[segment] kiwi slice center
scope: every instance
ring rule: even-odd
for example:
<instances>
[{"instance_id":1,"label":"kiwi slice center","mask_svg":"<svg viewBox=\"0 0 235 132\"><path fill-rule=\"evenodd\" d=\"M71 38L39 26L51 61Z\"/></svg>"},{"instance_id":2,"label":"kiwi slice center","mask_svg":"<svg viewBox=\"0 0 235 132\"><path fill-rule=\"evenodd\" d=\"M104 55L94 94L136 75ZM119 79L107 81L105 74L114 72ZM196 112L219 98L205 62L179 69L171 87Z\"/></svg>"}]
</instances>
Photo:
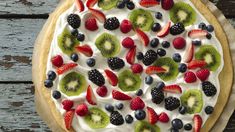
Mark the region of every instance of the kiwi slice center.
<instances>
[{"instance_id":1,"label":"kiwi slice center","mask_svg":"<svg viewBox=\"0 0 235 132\"><path fill-rule=\"evenodd\" d=\"M75 80L76 81L72 81L67 84L66 90L71 91L76 91L77 88L75 87L79 87L79 85L77 81Z\"/></svg>"},{"instance_id":2,"label":"kiwi slice center","mask_svg":"<svg viewBox=\"0 0 235 132\"><path fill-rule=\"evenodd\" d=\"M134 84L133 80L130 78L126 78L125 80L125 84L128 86L130 86Z\"/></svg>"},{"instance_id":3,"label":"kiwi slice center","mask_svg":"<svg viewBox=\"0 0 235 132\"><path fill-rule=\"evenodd\" d=\"M178 18L179 16L180 21L182 21L186 20L188 15L185 11L181 10L180 9L177 13Z\"/></svg>"},{"instance_id":4,"label":"kiwi slice center","mask_svg":"<svg viewBox=\"0 0 235 132\"><path fill-rule=\"evenodd\" d=\"M147 19L143 16L138 16L137 19L137 24L139 25L143 24L146 20Z\"/></svg>"},{"instance_id":5,"label":"kiwi slice center","mask_svg":"<svg viewBox=\"0 0 235 132\"><path fill-rule=\"evenodd\" d=\"M204 57L204 58L207 63L208 64L213 63L213 59L210 53L209 55L208 52Z\"/></svg>"},{"instance_id":6,"label":"kiwi slice center","mask_svg":"<svg viewBox=\"0 0 235 132\"><path fill-rule=\"evenodd\" d=\"M191 96L190 96L187 101L187 105L191 108L195 105L195 101L196 101L195 97Z\"/></svg>"},{"instance_id":7,"label":"kiwi slice center","mask_svg":"<svg viewBox=\"0 0 235 132\"><path fill-rule=\"evenodd\" d=\"M111 50L112 49L112 45L110 41L105 41L104 44L105 49L107 50Z\"/></svg>"},{"instance_id":8,"label":"kiwi slice center","mask_svg":"<svg viewBox=\"0 0 235 132\"><path fill-rule=\"evenodd\" d=\"M164 65L161 67L167 71L165 72L169 72L170 70L169 66L165 65Z\"/></svg>"},{"instance_id":9,"label":"kiwi slice center","mask_svg":"<svg viewBox=\"0 0 235 132\"><path fill-rule=\"evenodd\" d=\"M144 129L143 132L152 132L148 129Z\"/></svg>"},{"instance_id":10,"label":"kiwi slice center","mask_svg":"<svg viewBox=\"0 0 235 132\"><path fill-rule=\"evenodd\" d=\"M102 118L101 117L100 115L92 114L91 117L94 122L100 122Z\"/></svg>"}]
</instances>

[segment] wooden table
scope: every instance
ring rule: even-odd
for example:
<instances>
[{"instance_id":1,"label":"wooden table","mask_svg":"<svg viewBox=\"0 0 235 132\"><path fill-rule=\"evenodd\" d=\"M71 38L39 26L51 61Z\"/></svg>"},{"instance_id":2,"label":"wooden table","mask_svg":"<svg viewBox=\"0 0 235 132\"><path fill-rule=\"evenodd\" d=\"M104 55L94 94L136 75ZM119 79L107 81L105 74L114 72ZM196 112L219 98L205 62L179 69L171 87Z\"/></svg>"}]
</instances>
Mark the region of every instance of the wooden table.
<instances>
[{"instance_id":1,"label":"wooden table","mask_svg":"<svg viewBox=\"0 0 235 132\"><path fill-rule=\"evenodd\" d=\"M52 12L57 5L59 0L1 0L0 3L0 46L0 92L0 131L6 132L11 131L23 132L40 131L50 131L46 125L40 118L35 111L34 100L34 88L31 79L31 65L32 55L34 43L37 35L41 29L44 23L48 17L48 13ZM235 0L213 0L217 7L221 9L226 16L235 27ZM235 132L235 112L231 118L226 128L225 132Z\"/></svg>"}]
</instances>

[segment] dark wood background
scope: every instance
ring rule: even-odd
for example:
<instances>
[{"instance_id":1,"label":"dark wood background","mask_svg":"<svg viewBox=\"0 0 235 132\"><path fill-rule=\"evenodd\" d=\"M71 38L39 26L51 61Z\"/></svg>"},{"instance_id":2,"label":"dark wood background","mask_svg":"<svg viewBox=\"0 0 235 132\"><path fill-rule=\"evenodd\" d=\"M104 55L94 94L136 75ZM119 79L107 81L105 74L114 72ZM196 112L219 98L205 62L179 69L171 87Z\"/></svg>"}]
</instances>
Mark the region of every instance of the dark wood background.
<instances>
[{"instance_id":1,"label":"dark wood background","mask_svg":"<svg viewBox=\"0 0 235 132\"><path fill-rule=\"evenodd\" d=\"M0 0L0 69L0 131L7 132L19 132L50 131L46 125L40 118L35 111L34 104L34 89L31 78L31 65L32 55L34 43L37 35L48 17L48 13L52 12L57 5L60 0ZM217 5L218 8L222 10L225 15L235 27L235 0L212 0L213 3ZM224 132L235 132L235 112L231 118Z\"/></svg>"}]
</instances>

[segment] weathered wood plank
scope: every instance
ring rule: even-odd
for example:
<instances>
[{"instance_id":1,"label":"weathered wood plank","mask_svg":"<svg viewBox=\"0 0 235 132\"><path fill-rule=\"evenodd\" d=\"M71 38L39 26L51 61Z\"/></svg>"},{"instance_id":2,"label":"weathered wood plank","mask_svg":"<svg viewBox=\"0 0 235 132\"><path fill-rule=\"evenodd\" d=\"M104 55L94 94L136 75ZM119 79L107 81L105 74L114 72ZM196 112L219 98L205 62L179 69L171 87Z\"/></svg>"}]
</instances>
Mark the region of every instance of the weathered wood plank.
<instances>
[{"instance_id":1,"label":"weathered wood plank","mask_svg":"<svg viewBox=\"0 0 235 132\"><path fill-rule=\"evenodd\" d=\"M217 6L221 11L222 9L222 11L225 15L226 17L230 18L234 18L235 16L235 7L234 9L235 5L235 1L233 0L219 0L217 4Z\"/></svg>"}]
</instances>

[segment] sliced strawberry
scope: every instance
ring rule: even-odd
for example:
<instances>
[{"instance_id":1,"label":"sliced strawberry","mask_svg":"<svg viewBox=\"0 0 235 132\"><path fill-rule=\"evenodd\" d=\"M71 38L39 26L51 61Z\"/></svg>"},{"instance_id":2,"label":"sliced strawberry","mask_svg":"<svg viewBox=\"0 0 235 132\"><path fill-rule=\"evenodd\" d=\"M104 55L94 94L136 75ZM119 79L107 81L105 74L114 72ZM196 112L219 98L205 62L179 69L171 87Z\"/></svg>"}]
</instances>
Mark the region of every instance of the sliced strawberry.
<instances>
[{"instance_id":1,"label":"sliced strawberry","mask_svg":"<svg viewBox=\"0 0 235 132\"><path fill-rule=\"evenodd\" d=\"M83 45L81 46L77 46L76 49L77 51L83 54L88 57L91 57L93 54L93 52L90 46L88 45Z\"/></svg>"},{"instance_id":2,"label":"sliced strawberry","mask_svg":"<svg viewBox=\"0 0 235 132\"><path fill-rule=\"evenodd\" d=\"M66 72L67 71L71 70L72 69L78 65L75 63L67 63L69 64L64 64L64 65L58 68L57 69L57 74L60 75Z\"/></svg>"},{"instance_id":3,"label":"sliced strawberry","mask_svg":"<svg viewBox=\"0 0 235 132\"><path fill-rule=\"evenodd\" d=\"M97 101L92 89L90 85L89 85L87 89L86 99L88 103L92 105L96 105L97 103L96 104Z\"/></svg>"},{"instance_id":4,"label":"sliced strawberry","mask_svg":"<svg viewBox=\"0 0 235 132\"><path fill-rule=\"evenodd\" d=\"M64 122L67 130L69 130L73 127L71 126L74 115L75 111L74 113L74 110L69 110L71 111L67 111L64 116Z\"/></svg>"},{"instance_id":5,"label":"sliced strawberry","mask_svg":"<svg viewBox=\"0 0 235 132\"><path fill-rule=\"evenodd\" d=\"M57 55L53 57L52 57L51 61L53 65L53 66L57 67L61 67L63 64L64 63L63 60L62 56L58 55Z\"/></svg>"},{"instance_id":6,"label":"sliced strawberry","mask_svg":"<svg viewBox=\"0 0 235 132\"><path fill-rule=\"evenodd\" d=\"M107 87L103 85L103 86L97 88L96 92L99 96L104 97L106 96L108 91Z\"/></svg>"},{"instance_id":7,"label":"sliced strawberry","mask_svg":"<svg viewBox=\"0 0 235 132\"><path fill-rule=\"evenodd\" d=\"M197 80L196 76L193 72L190 71L186 72L184 76L185 82L189 83L193 83L197 81Z\"/></svg>"},{"instance_id":8,"label":"sliced strawberry","mask_svg":"<svg viewBox=\"0 0 235 132\"><path fill-rule=\"evenodd\" d=\"M159 116L159 118L158 118L160 122L165 123L166 123L170 120L169 119L168 115L164 112L162 112Z\"/></svg>"},{"instance_id":9,"label":"sliced strawberry","mask_svg":"<svg viewBox=\"0 0 235 132\"><path fill-rule=\"evenodd\" d=\"M165 68L154 66L148 66L145 71L146 74L150 75L158 73L163 73L167 71L164 69Z\"/></svg>"},{"instance_id":10,"label":"sliced strawberry","mask_svg":"<svg viewBox=\"0 0 235 132\"><path fill-rule=\"evenodd\" d=\"M190 63L188 62L192 61L194 53L194 45L193 44L189 44L191 45L187 48L185 53L183 57L183 61L187 63Z\"/></svg>"},{"instance_id":11,"label":"sliced strawberry","mask_svg":"<svg viewBox=\"0 0 235 132\"><path fill-rule=\"evenodd\" d=\"M84 2L83 4L82 0L75 0L75 3L76 7L79 11L80 12L84 11Z\"/></svg>"},{"instance_id":12,"label":"sliced strawberry","mask_svg":"<svg viewBox=\"0 0 235 132\"><path fill-rule=\"evenodd\" d=\"M131 97L130 96L123 93L119 91L115 90L114 91L113 89L112 94L113 99L120 100L130 100L133 98Z\"/></svg>"},{"instance_id":13,"label":"sliced strawberry","mask_svg":"<svg viewBox=\"0 0 235 132\"><path fill-rule=\"evenodd\" d=\"M170 31L171 22L168 22L157 34L158 37L164 37L168 35Z\"/></svg>"},{"instance_id":14,"label":"sliced strawberry","mask_svg":"<svg viewBox=\"0 0 235 132\"><path fill-rule=\"evenodd\" d=\"M126 59L128 63L132 65L133 63L134 65L136 53L136 47L133 48L131 48L126 55Z\"/></svg>"},{"instance_id":15,"label":"sliced strawberry","mask_svg":"<svg viewBox=\"0 0 235 132\"><path fill-rule=\"evenodd\" d=\"M88 114L88 108L86 104L84 103L80 104L79 104L76 109L75 111L77 115L82 116L84 116Z\"/></svg>"},{"instance_id":16,"label":"sliced strawberry","mask_svg":"<svg viewBox=\"0 0 235 132\"><path fill-rule=\"evenodd\" d=\"M140 110L144 108L145 107L145 103L143 101L140 97L135 97L137 98L133 98L130 103L130 108L133 110Z\"/></svg>"},{"instance_id":17,"label":"sliced strawberry","mask_svg":"<svg viewBox=\"0 0 235 132\"><path fill-rule=\"evenodd\" d=\"M93 16L95 16L100 22L104 23L106 19L105 15L100 11L95 9L89 8L89 10Z\"/></svg>"},{"instance_id":18,"label":"sliced strawberry","mask_svg":"<svg viewBox=\"0 0 235 132\"><path fill-rule=\"evenodd\" d=\"M174 1L172 0L161 0L161 2L162 8L166 10L170 10L173 6L174 5Z\"/></svg>"},{"instance_id":19,"label":"sliced strawberry","mask_svg":"<svg viewBox=\"0 0 235 132\"><path fill-rule=\"evenodd\" d=\"M135 47L134 40L132 38L128 37L126 37L126 38L122 40L122 45L124 48L128 48L129 49Z\"/></svg>"},{"instance_id":20,"label":"sliced strawberry","mask_svg":"<svg viewBox=\"0 0 235 132\"><path fill-rule=\"evenodd\" d=\"M92 18L88 18L85 22L85 26L87 30L94 31L98 29L98 26L95 18L91 17Z\"/></svg>"},{"instance_id":21,"label":"sliced strawberry","mask_svg":"<svg viewBox=\"0 0 235 132\"><path fill-rule=\"evenodd\" d=\"M188 36L193 39L198 38L207 37L205 36L209 33L205 30L198 29L194 29L190 31L189 30Z\"/></svg>"},{"instance_id":22,"label":"sliced strawberry","mask_svg":"<svg viewBox=\"0 0 235 132\"><path fill-rule=\"evenodd\" d=\"M202 126L202 119L200 115L194 115L193 119L194 123L194 132L200 132L200 130Z\"/></svg>"},{"instance_id":23,"label":"sliced strawberry","mask_svg":"<svg viewBox=\"0 0 235 132\"><path fill-rule=\"evenodd\" d=\"M202 70L198 70L196 73L196 76L202 81L203 81L207 80L210 74L210 71L207 69L200 69Z\"/></svg>"},{"instance_id":24,"label":"sliced strawberry","mask_svg":"<svg viewBox=\"0 0 235 132\"><path fill-rule=\"evenodd\" d=\"M178 85L170 85L166 86L162 89L166 92L174 93L178 94L182 93L182 90L180 86Z\"/></svg>"},{"instance_id":25,"label":"sliced strawberry","mask_svg":"<svg viewBox=\"0 0 235 132\"><path fill-rule=\"evenodd\" d=\"M157 123L158 119L158 116L156 112L155 112L153 108L149 107L147 107L147 111L148 119L149 123L153 124Z\"/></svg>"},{"instance_id":26,"label":"sliced strawberry","mask_svg":"<svg viewBox=\"0 0 235 132\"><path fill-rule=\"evenodd\" d=\"M150 41L148 36L146 36L148 35L144 33L146 32L143 32L140 28L139 30L137 27L136 32L139 38L143 43L145 46L149 46L148 45Z\"/></svg>"},{"instance_id":27,"label":"sliced strawberry","mask_svg":"<svg viewBox=\"0 0 235 132\"><path fill-rule=\"evenodd\" d=\"M88 0L86 4L87 8L88 6L89 8L94 6L98 1L99 0Z\"/></svg>"},{"instance_id":28,"label":"sliced strawberry","mask_svg":"<svg viewBox=\"0 0 235 132\"><path fill-rule=\"evenodd\" d=\"M74 102L71 100L64 100L62 101L63 109L67 111L71 110L72 106L73 108Z\"/></svg>"},{"instance_id":29,"label":"sliced strawberry","mask_svg":"<svg viewBox=\"0 0 235 132\"><path fill-rule=\"evenodd\" d=\"M201 68L205 67L207 64L204 60L191 60L193 61L189 62L188 67L188 69L192 69Z\"/></svg>"},{"instance_id":30,"label":"sliced strawberry","mask_svg":"<svg viewBox=\"0 0 235 132\"><path fill-rule=\"evenodd\" d=\"M131 31L132 27L132 23L128 20L126 20L126 19L122 21L120 27L121 32L123 33L127 33Z\"/></svg>"},{"instance_id":31,"label":"sliced strawberry","mask_svg":"<svg viewBox=\"0 0 235 132\"><path fill-rule=\"evenodd\" d=\"M118 77L111 71L107 69L105 71L106 76L108 77L109 83L113 86L117 86L118 81Z\"/></svg>"},{"instance_id":32,"label":"sliced strawberry","mask_svg":"<svg viewBox=\"0 0 235 132\"><path fill-rule=\"evenodd\" d=\"M154 0L142 0L138 3L142 6L145 7L152 7L160 4L158 1Z\"/></svg>"},{"instance_id":33,"label":"sliced strawberry","mask_svg":"<svg viewBox=\"0 0 235 132\"><path fill-rule=\"evenodd\" d=\"M135 73L140 73L144 70L143 69L142 65L138 64L133 64L131 67L132 72Z\"/></svg>"}]
</instances>

